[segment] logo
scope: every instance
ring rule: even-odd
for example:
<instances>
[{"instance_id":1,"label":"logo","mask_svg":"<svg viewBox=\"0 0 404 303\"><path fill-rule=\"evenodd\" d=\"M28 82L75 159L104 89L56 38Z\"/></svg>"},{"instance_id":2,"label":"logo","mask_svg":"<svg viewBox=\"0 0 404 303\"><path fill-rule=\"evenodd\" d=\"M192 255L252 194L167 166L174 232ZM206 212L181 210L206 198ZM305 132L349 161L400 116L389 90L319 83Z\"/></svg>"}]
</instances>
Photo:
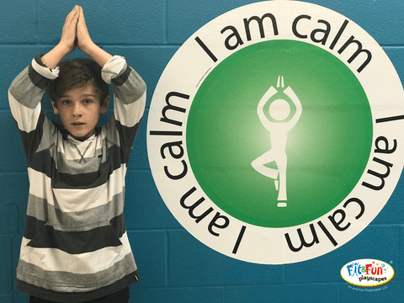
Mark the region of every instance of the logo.
<instances>
[{"instance_id":1,"label":"logo","mask_svg":"<svg viewBox=\"0 0 404 303\"><path fill-rule=\"evenodd\" d=\"M148 153L152 174L159 192L170 211L186 230L207 246L230 257L249 262L267 264L293 263L315 258L332 251L352 239L371 222L387 202L397 184L403 165L403 142L404 96L400 80L388 57L374 39L352 21L334 11L312 4L294 1L267 1L247 5L223 14L202 27L182 45L164 70L153 96L148 119L147 139Z\"/></svg>"},{"instance_id":2,"label":"logo","mask_svg":"<svg viewBox=\"0 0 404 303\"><path fill-rule=\"evenodd\" d=\"M344 280L350 284L360 287L379 287L384 285L392 281L395 276L395 272L392 266L382 261L369 259L361 259L349 263L342 267L341 271L341 275Z\"/></svg>"}]
</instances>

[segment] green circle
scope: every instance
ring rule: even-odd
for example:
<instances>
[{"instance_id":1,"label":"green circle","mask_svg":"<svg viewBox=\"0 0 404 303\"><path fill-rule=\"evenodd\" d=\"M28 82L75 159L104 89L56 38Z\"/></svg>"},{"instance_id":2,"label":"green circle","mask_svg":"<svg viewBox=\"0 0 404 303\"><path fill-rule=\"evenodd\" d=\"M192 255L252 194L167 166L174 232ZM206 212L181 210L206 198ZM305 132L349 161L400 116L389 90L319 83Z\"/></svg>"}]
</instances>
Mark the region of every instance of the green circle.
<instances>
[{"instance_id":1,"label":"green circle","mask_svg":"<svg viewBox=\"0 0 404 303\"><path fill-rule=\"evenodd\" d=\"M342 202L357 184L367 165L372 145L373 128L371 111L367 97L360 83L351 70L335 56L317 46L302 42L289 40L273 40L259 43L246 47L234 53L218 64L200 86L191 105L186 130L186 144L190 165L197 181L207 196L226 213L246 223L264 227L289 227L309 222L325 214ZM252 161L271 150L271 135L258 118L257 109L259 101L271 86L279 90L273 100L281 98L291 103L290 120L296 112L296 108L283 90L290 86L302 104L302 113L295 126L288 132L285 151L287 156L286 183L287 201L278 201L278 194L273 179L258 172L251 165ZM277 88L278 76L283 76L285 88ZM270 102L267 102L264 112L267 118L271 120L268 110ZM278 202L286 202L288 207L277 207ZM266 165L275 169L277 165L273 162Z\"/></svg>"}]
</instances>

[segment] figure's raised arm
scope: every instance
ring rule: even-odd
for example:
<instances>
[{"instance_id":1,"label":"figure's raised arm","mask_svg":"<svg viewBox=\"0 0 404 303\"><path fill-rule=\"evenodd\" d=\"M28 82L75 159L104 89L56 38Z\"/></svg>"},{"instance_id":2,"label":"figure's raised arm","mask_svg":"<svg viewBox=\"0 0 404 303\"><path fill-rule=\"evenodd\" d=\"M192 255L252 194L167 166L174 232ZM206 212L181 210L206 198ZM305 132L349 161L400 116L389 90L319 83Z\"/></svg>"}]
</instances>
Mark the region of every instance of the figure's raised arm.
<instances>
[{"instance_id":1,"label":"figure's raised arm","mask_svg":"<svg viewBox=\"0 0 404 303\"><path fill-rule=\"evenodd\" d=\"M272 124L266 116L264 112L264 108L265 104L269 101L271 97L277 93L277 91L272 85L263 96L259 102L257 109L257 112L260 120L266 129L270 131L272 127Z\"/></svg>"},{"instance_id":2,"label":"figure's raised arm","mask_svg":"<svg viewBox=\"0 0 404 303\"><path fill-rule=\"evenodd\" d=\"M287 87L284 91L285 94L291 99L294 104L296 108L294 115L289 122L288 129L292 129L296 124L300 117L302 113L302 107L301 103L299 99L294 92L290 87Z\"/></svg>"}]
</instances>

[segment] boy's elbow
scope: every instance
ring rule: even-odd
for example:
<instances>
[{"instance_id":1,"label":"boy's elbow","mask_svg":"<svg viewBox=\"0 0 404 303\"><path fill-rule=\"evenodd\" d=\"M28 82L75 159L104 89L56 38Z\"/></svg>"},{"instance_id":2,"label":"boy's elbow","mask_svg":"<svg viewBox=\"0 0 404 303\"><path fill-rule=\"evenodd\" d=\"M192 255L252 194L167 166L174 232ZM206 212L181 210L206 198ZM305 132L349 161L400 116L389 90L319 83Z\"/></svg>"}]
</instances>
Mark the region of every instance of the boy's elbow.
<instances>
[{"instance_id":1,"label":"boy's elbow","mask_svg":"<svg viewBox=\"0 0 404 303\"><path fill-rule=\"evenodd\" d=\"M147 89L147 86L143 79L141 79L140 88L141 93L142 91L142 95L146 93Z\"/></svg>"},{"instance_id":2,"label":"boy's elbow","mask_svg":"<svg viewBox=\"0 0 404 303\"><path fill-rule=\"evenodd\" d=\"M146 93L147 87L147 86L145 82L141 76L132 68L129 69L131 69L131 73L129 77L129 83L131 83L135 90L137 95L141 96Z\"/></svg>"},{"instance_id":3,"label":"boy's elbow","mask_svg":"<svg viewBox=\"0 0 404 303\"><path fill-rule=\"evenodd\" d=\"M136 80L133 82L134 86L134 91L136 92L135 94L139 97L144 96L147 90L147 86L144 80L137 74L136 75Z\"/></svg>"},{"instance_id":4,"label":"boy's elbow","mask_svg":"<svg viewBox=\"0 0 404 303\"><path fill-rule=\"evenodd\" d=\"M132 68L132 74L135 78L135 82L137 82L137 84L139 91L143 91L142 92L146 91L147 87L146 83L145 82L141 76L134 70Z\"/></svg>"}]
</instances>

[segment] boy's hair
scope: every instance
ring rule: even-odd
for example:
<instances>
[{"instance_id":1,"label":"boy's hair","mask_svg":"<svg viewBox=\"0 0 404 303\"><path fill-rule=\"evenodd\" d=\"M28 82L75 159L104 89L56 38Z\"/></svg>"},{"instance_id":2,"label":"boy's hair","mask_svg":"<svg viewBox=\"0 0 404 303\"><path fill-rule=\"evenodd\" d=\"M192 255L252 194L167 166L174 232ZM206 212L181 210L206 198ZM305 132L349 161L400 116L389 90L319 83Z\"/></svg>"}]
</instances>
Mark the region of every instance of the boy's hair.
<instances>
[{"instance_id":1,"label":"boy's hair","mask_svg":"<svg viewBox=\"0 0 404 303\"><path fill-rule=\"evenodd\" d=\"M103 80L101 76L101 68L92 58L79 58L71 60L64 61L59 64L59 77L49 83L46 91L52 101L54 101L56 106L59 99L66 92L74 88L79 88L89 84L93 84L97 93L98 93L101 107L109 94L109 85L105 82Z\"/></svg>"}]
</instances>

